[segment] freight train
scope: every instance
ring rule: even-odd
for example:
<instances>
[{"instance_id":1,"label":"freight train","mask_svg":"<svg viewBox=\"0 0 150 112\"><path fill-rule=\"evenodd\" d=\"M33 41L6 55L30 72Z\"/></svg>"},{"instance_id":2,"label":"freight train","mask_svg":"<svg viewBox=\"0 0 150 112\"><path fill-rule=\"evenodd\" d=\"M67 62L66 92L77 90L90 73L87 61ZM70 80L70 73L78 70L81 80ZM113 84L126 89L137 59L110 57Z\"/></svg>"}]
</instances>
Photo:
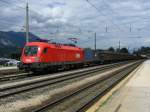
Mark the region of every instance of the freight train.
<instances>
[{"instance_id":1,"label":"freight train","mask_svg":"<svg viewBox=\"0 0 150 112\"><path fill-rule=\"evenodd\" d=\"M65 69L75 68L79 67L88 66L92 65L105 63L112 62L122 61L127 60L137 59L141 58L138 56L128 55L130 54L112 53L104 52L97 50L98 51L94 51L90 49L85 49L77 47L72 45L62 44L53 43L41 42L30 42L26 44L23 50L21 57L21 61L18 65L18 67L20 70L31 71L35 72L36 71L56 70L60 68Z\"/></svg>"}]
</instances>

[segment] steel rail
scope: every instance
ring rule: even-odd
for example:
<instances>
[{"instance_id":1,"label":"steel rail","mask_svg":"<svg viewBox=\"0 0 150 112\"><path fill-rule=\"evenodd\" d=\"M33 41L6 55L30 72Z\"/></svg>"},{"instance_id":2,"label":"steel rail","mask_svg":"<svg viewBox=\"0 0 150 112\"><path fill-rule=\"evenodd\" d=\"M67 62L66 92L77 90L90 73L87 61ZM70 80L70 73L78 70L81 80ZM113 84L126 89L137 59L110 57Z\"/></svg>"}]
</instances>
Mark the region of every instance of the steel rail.
<instances>
[{"instance_id":1,"label":"steel rail","mask_svg":"<svg viewBox=\"0 0 150 112\"><path fill-rule=\"evenodd\" d=\"M33 76L31 75L35 76L38 75L36 76L44 75L48 75L46 73L42 74L44 73L37 74L39 75L29 72L31 73L27 73L19 71L13 72L15 71L7 71L7 73L5 69L4 72L5 70L4 74L2 70L0 72L1 76L0 74L0 80L1 82L5 81L14 80L27 77L28 76ZM58 72L54 73L56 72L52 72L51 76L52 75L58 73L62 73L66 71L60 71ZM108 66L112 64L105 64L107 65L100 65L103 66L107 66L108 65ZM85 67L87 68L83 68L81 69L92 68L90 67ZM19 74L14 74L16 73L21 73ZM126 63L124 62L119 62L122 63ZM117 64L119 63L115 63L113 64ZM77 69L75 70L80 70L78 69ZM128 62L127 60L126 62ZM72 71L71 69L70 71Z\"/></svg>"},{"instance_id":2,"label":"steel rail","mask_svg":"<svg viewBox=\"0 0 150 112\"><path fill-rule=\"evenodd\" d=\"M21 93L22 92L27 91L38 88L46 86L53 84L59 83L60 82L69 80L75 78L80 77L93 73L104 70L106 70L119 66L126 64L127 63L116 63L118 64L113 64L105 66L98 67L94 67L94 69L89 69L85 71L86 70L78 71L80 72L69 73L58 75L55 77L51 76L53 77L50 77L42 79L39 78L39 80L35 80L24 83L19 83L16 85L12 85L8 86L0 87L0 98L2 98L7 97L12 95Z\"/></svg>"},{"instance_id":3,"label":"steel rail","mask_svg":"<svg viewBox=\"0 0 150 112\"><path fill-rule=\"evenodd\" d=\"M12 75L11 73L11 75L1 76L0 79L1 82L12 80L14 80L27 77L28 76L32 74L30 73L19 73L21 74L16 74Z\"/></svg>"},{"instance_id":4,"label":"steel rail","mask_svg":"<svg viewBox=\"0 0 150 112\"><path fill-rule=\"evenodd\" d=\"M77 112L81 112L85 111L90 107L97 101L101 98L106 94L114 87L126 77L134 70L140 65L138 64L133 66L130 68L125 69L127 70L120 72L122 73L116 74L121 76L119 77L118 78L116 81L115 80L113 84L112 84L107 88L103 91L101 92L89 101L82 106L78 108L80 109L77 110Z\"/></svg>"},{"instance_id":5,"label":"steel rail","mask_svg":"<svg viewBox=\"0 0 150 112\"><path fill-rule=\"evenodd\" d=\"M114 73L102 78L99 80L91 84L79 89L80 90L76 90L75 92L68 94L67 95L55 100L56 101L50 102L48 103L43 106L40 107L32 111L33 112L44 112L46 110L50 110L48 109L55 107L53 106L60 105L58 104L65 102L63 101L67 100L72 97L77 95L78 94L79 94L84 91L85 91L90 88L91 88L95 85L102 83L102 82L107 80L111 78L116 76L116 75L121 73L124 74L125 74L125 75L119 78L120 79L116 81L102 92L97 96L94 97L97 97L103 94L107 91L111 89L126 76L136 68L141 62L136 62L138 63L134 63L134 64L129 66L117 71ZM84 110L86 106L87 108L87 106L93 99L91 100L86 104L80 107L77 111L82 112L83 112L83 108Z\"/></svg>"}]
</instances>

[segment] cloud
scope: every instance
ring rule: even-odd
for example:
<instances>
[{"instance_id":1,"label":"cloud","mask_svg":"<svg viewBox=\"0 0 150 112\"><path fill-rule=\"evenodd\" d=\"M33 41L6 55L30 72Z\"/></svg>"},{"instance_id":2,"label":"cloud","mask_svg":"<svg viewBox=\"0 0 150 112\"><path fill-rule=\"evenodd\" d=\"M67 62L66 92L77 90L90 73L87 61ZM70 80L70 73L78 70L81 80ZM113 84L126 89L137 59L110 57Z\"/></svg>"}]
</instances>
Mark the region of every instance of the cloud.
<instances>
[{"instance_id":1,"label":"cloud","mask_svg":"<svg viewBox=\"0 0 150 112\"><path fill-rule=\"evenodd\" d=\"M149 31L150 21L149 22L150 16L150 0L124 0L126 1L120 0L89 0L97 9L97 10L89 4L84 0L44 0L38 1L32 0L28 0L29 4L30 26L30 31L37 35L42 36L40 37L49 39L58 36L58 40L62 40L68 42L67 38L71 37L75 37L79 38L78 45L84 47L89 46L93 48L94 32L97 32L97 43L98 48L107 48L111 46L118 47L118 41L120 40L123 46L129 46L133 48L135 47L139 47L143 45L148 45L150 33ZM7 30L5 31L11 30L18 31L22 29L25 24L25 10L26 2L23 0L10 0L6 3L0 1L0 8L1 12L0 23L1 23L0 30ZM130 33L130 24L132 30ZM106 33L106 25L108 30Z\"/></svg>"}]
</instances>

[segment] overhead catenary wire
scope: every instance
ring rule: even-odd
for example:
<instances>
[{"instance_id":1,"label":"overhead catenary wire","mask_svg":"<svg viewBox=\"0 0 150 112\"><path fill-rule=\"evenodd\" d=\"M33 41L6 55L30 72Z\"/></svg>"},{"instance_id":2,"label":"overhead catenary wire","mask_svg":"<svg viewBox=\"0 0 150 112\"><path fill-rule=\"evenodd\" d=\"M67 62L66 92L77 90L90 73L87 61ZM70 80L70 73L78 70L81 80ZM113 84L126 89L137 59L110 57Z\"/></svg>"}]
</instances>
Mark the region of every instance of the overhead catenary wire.
<instances>
[{"instance_id":1,"label":"overhead catenary wire","mask_svg":"<svg viewBox=\"0 0 150 112\"><path fill-rule=\"evenodd\" d=\"M81 29L79 26L75 26L75 25L70 25L74 27L77 28L78 31L79 31L79 33L81 34L81 33L86 33L87 32L88 33L88 31L86 30ZM22 9L25 10L25 7L22 7L23 6L17 5L15 4L15 7L19 8L19 9ZM38 15L40 15L39 13L33 10L31 10L31 8L29 9L30 12L36 14L36 15L38 14ZM0 2L6 3L5 4L9 4L9 5L12 4L9 2L4 0L0 0ZM22 27L23 25L22 26L14 25L19 27ZM31 15L31 16L33 16ZM35 18L35 16L34 17ZM33 18L33 17L32 17ZM8 24L9 24L9 23ZM11 23L10 23L11 24ZM93 32L94 32L94 31Z\"/></svg>"},{"instance_id":2,"label":"overhead catenary wire","mask_svg":"<svg viewBox=\"0 0 150 112\"><path fill-rule=\"evenodd\" d=\"M31 13L33 13L31 14L30 13L30 18L32 19L36 17L36 16L31 15L33 14L39 16L40 17L42 17L42 15L35 11L30 8L29 11ZM15 4L16 8L23 9L25 12L26 8L27 7L23 7ZM8 5L12 4L11 3L7 1L3 0L0 0L0 2L2 2ZM22 17L21 15L20 17ZM15 26L17 26L16 24ZM22 29L22 28L21 27L21 29ZM31 31L30 30L30 32L31 32Z\"/></svg>"},{"instance_id":3,"label":"overhead catenary wire","mask_svg":"<svg viewBox=\"0 0 150 112\"><path fill-rule=\"evenodd\" d=\"M13 23L11 23L7 21L1 21L0 19L1 24L2 22L4 27L5 26L13 25L13 27L19 27L16 29L20 28L21 31L24 27L24 25L20 24L21 25L17 24L17 25Z\"/></svg>"},{"instance_id":4,"label":"overhead catenary wire","mask_svg":"<svg viewBox=\"0 0 150 112\"><path fill-rule=\"evenodd\" d=\"M0 2L2 2L6 4L10 5L11 3L5 0L0 0ZM14 4L17 8L24 9L26 8L15 4Z\"/></svg>"},{"instance_id":5,"label":"overhead catenary wire","mask_svg":"<svg viewBox=\"0 0 150 112\"><path fill-rule=\"evenodd\" d=\"M26 9L26 7L24 7L14 4L16 8L21 9L25 11ZM11 5L11 3L7 1L3 0L0 0L0 2L5 3L3 4ZM30 12L36 14L36 15L40 15L41 16L40 14L30 9ZM5 22L5 24L10 25L14 25L14 23L11 23L7 21L8 22ZM21 27L20 29L23 29L23 26L25 25L19 26L20 25L16 25L14 26ZM16 15L22 18L23 16ZM6 21L7 20L0 19L0 20L5 21Z\"/></svg>"},{"instance_id":6,"label":"overhead catenary wire","mask_svg":"<svg viewBox=\"0 0 150 112\"><path fill-rule=\"evenodd\" d=\"M109 14L112 14L115 15L116 13L114 12L114 10L107 4L106 0L102 0L104 6L106 6L107 9L109 9L110 12L109 12ZM128 29L130 28L128 26L125 26ZM125 25L128 25L124 23L120 23ZM129 25L130 23L128 24ZM111 13L110 13L111 12Z\"/></svg>"},{"instance_id":7,"label":"overhead catenary wire","mask_svg":"<svg viewBox=\"0 0 150 112\"><path fill-rule=\"evenodd\" d=\"M11 20L11 22L8 20L7 20L0 18L1 23L5 23L2 25L13 25L13 27L21 27L20 28L21 32L22 31L24 24L18 25L19 24L15 24L15 20L13 23ZM7 5L11 5L11 3L5 0L0 0L0 2L1 2ZM25 10L25 7L24 7L14 4L17 9L19 9ZM24 17L20 15L16 15L19 16L21 18L22 18ZM12 8L12 10L13 10L13 9ZM18 10L18 11L19 11L20 10ZM19 28L17 28L17 29L18 29Z\"/></svg>"},{"instance_id":8,"label":"overhead catenary wire","mask_svg":"<svg viewBox=\"0 0 150 112\"><path fill-rule=\"evenodd\" d=\"M129 29L130 34L133 31L133 28L132 28L133 25L132 25L134 22L137 22L137 20L134 20L127 23L120 23L123 24L126 28ZM111 11L112 14L116 14L114 11L108 4L106 0L102 0L104 6L105 5L107 7L107 9L111 9L109 11ZM149 18L145 18L148 19L148 21L147 22L149 22ZM137 32L139 28L136 28L137 29ZM139 19L139 17L137 17ZM127 25L126 27L125 25ZM143 28L140 28L143 29ZM144 19L144 18L143 18ZM145 21L146 22L146 21ZM135 29L135 28L134 29Z\"/></svg>"},{"instance_id":9,"label":"overhead catenary wire","mask_svg":"<svg viewBox=\"0 0 150 112\"><path fill-rule=\"evenodd\" d=\"M25 28L24 28L25 26L24 25L21 25L21 26L18 25L14 25L14 23L10 23L5 20L2 19L2 21L4 21L5 26L7 24L7 25L12 25L16 27L20 27L20 30L25 30ZM11 5L11 3L7 1L4 0L0 0L0 2L1 2L7 5ZM14 4L16 8L24 10L27 8ZM31 12L34 13L35 15L42 16L41 14L38 13L36 11L29 9L30 11ZM54 34L58 33L58 25L57 25L57 31ZM32 18L34 17L31 14ZM21 17L22 17L22 16ZM35 17L35 16L34 16ZM31 31L30 31L31 32ZM43 31L42 31L43 32ZM45 31L44 31L45 32ZM47 33L47 32L46 33Z\"/></svg>"},{"instance_id":10,"label":"overhead catenary wire","mask_svg":"<svg viewBox=\"0 0 150 112\"><path fill-rule=\"evenodd\" d=\"M117 24L113 22L114 21L109 18L107 18L107 15L106 15L93 4L88 0L85 1L91 6L96 9L99 14L104 16L105 18L106 16L107 21L108 21L114 25L119 31L123 32L125 31L121 29Z\"/></svg>"},{"instance_id":11,"label":"overhead catenary wire","mask_svg":"<svg viewBox=\"0 0 150 112\"><path fill-rule=\"evenodd\" d=\"M30 8L30 10L29 8L30 13L35 13L33 14L38 15L42 17L42 15L35 11ZM76 28L80 31L78 32L81 32L81 30L79 26L73 25L69 24L71 25L67 25L75 28ZM0 2L2 2L8 5L12 4L11 3L7 1L3 0L0 0ZM17 8L25 10L26 8L15 4L15 5ZM32 15L31 16L30 14L31 18L32 19L36 17ZM58 24L56 27L58 28ZM22 16L21 15L21 17L22 17Z\"/></svg>"},{"instance_id":12,"label":"overhead catenary wire","mask_svg":"<svg viewBox=\"0 0 150 112\"><path fill-rule=\"evenodd\" d=\"M21 6L14 4L16 7L17 8L21 9L26 10L26 7ZM41 16L43 16L37 12L33 10L32 11L30 7L29 11L32 13L37 14ZM0 2L2 2L8 5L12 4L11 3L7 1L3 0L0 0Z\"/></svg>"}]
</instances>

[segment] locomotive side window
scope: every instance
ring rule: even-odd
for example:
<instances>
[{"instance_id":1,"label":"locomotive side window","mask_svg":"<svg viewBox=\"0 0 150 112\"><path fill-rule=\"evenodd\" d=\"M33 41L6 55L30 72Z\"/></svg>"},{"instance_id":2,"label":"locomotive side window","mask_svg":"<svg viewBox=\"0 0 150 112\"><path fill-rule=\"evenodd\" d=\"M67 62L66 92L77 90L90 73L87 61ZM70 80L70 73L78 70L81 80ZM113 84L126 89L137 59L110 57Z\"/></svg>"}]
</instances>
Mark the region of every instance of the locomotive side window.
<instances>
[{"instance_id":1,"label":"locomotive side window","mask_svg":"<svg viewBox=\"0 0 150 112\"><path fill-rule=\"evenodd\" d=\"M43 53L44 54L46 54L48 52L48 48L44 48Z\"/></svg>"},{"instance_id":2,"label":"locomotive side window","mask_svg":"<svg viewBox=\"0 0 150 112\"><path fill-rule=\"evenodd\" d=\"M36 46L26 46L24 52L25 55L27 56L31 56L36 55L38 51L38 47Z\"/></svg>"}]
</instances>

